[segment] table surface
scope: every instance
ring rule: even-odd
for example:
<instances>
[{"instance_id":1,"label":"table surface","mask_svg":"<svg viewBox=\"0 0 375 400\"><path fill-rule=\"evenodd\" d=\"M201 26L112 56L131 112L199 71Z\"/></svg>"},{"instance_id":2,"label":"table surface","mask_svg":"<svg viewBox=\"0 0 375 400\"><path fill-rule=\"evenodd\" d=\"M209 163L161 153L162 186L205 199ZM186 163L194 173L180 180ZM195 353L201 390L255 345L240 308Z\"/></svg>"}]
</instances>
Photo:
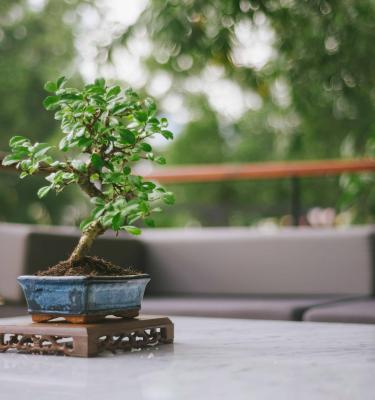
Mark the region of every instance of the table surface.
<instances>
[{"instance_id":1,"label":"table surface","mask_svg":"<svg viewBox=\"0 0 375 400\"><path fill-rule=\"evenodd\" d=\"M45 356L8 353L0 354L0 398L6 400L36 399L41 400L89 400L145 399L150 400L219 399L265 399L290 400L326 399L333 400L374 399L375 341L375 325L308 323L205 318L172 317L175 324L175 344L130 353L106 354L97 358L85 359L56 356ZM0 320L3 324L22 320L21 318Z\"/></svg>"}]
</instances>

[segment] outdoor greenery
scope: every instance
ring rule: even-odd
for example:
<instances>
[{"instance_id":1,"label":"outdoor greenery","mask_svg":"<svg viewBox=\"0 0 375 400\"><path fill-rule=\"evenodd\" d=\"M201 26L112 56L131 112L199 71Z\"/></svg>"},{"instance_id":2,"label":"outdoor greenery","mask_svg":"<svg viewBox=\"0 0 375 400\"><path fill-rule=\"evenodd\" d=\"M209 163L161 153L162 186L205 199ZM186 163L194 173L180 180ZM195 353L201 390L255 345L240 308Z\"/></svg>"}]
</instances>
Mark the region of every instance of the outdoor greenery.
<instances>
[{"instance_id":1,"label":"outdoor greenery","mask_svg":"<svg viewBox=\"0 0 375 400\"><path fill-rule=\"evenodd\" d=\"M35 9L31 6L32 2L25 0L1 0L0 5L0 95L1 99L0 116L0 151L6 151L10 136L26 133L32 140L53 142L58 125L42 108L42 101L45 95L43 85L46 80L64 74L73 75L78 82L79 78L74 72L73 68L75 53L73 27L64 21L67 14L75 11L80 2L73 0L68 2L62 1L46 1L44 7ZM65 205L73 196L71 191L64 193L56 199L47 199L40 201L32 195L43 180L37 178L21 184L13 173L1 172L0 177L0 221L39 223L60 223L64 212Z\"/></svg>"},{"instance_id":2,"label":"outdoor greenery","mask_svg":"<svg viewBox=\"0 0 375 400\"><path fill-rule=\"evenodd\" d=\"M139 227L132 225L139 220L143 220L147 226L155 226L151 214L161 210L151 205L159 200L169 205L174 203L174 195L152 182L146 181L132 170L134 164L143 159L162 164L166 162L164 157L154 155L152 147L147 141L156 135L161 135L168 140L173 139L173 134L167 129L168 121L164 118L157 119L155 102L150 98L140 98L137 93L130 89L123 91L120 86L106 86L104 79L97 79L94 84L86 85L82 90L66 87L67 80L63 77L54 82L50 81L45 84L45 89L52 94L45 99L43 103L46 109L55 111L55 119L61 121L62 138L57 148L64 155L63 159L58 159L52 154L53 147L47 143L33 143L25 136L13 136L10 141L11 153L3 159L3 166L15 165L22 178L42 172L47 173L48 185L39 189L38 195L41 199L51 191L59 193L71 184L77 184L90 198L95 207L90 216L81 223L83 234L79 244L70 258L71 263L80 259L86 254L95 238L110 228L116 231L124 230L137 236L141 231Z\"/></svg>"},{"instance_id":3,"label":"outdoor greenery","mask_svg":"<svg viewBox=\"0 0 375 400\"><path fill-rule=\"evenodd\" d=\"M192 114L193 121L184 128L170 149L173 160L179 163L200 163L206 151L202 151L203 143L211 144L204 147L210 153L217 153L207 162L243 162L298 159L320 159L374 155L375 121L374 115L375 53L375 5L374 1L336 0L293 1L223 0L194 1L151 0L136 24L125 31L122 37L114 46L127 46L144 30L154 47L144 62L152 75L165 70L173 80L169 90L190 99L188 105L192 105L191 96L206 96L209 100L206 106L216 114L216 126L206 129L211 117L206 121L206 112ZM249 222L247 204L261 210L264 204L284 204L288 191L288 182L270 182L258 186L252 183L223 184L214 191L211 185L204 195L214 204L232 204L233 217L244 206L242 217L235 220ZM242 91L244 96L249 95L257 101L235 119L226 118L222 111L215 110L215 100L209 90L204 91L204 83L216 73L220 81L233 84ZM340 186L337 179L319 182L322 190L316 191L314 183L309 180L303 185L304 207L332 205L340 208L343 191L347 193L346 200L358 194L358 185L352 180L343 178ZM366 193L367 202L356 201L359 221L363 221L373 214L375 201L370 199ZM181 189L189 202L202 193L203 187L191 185ZM251 55L261 40L268 57L258 62ZM259 212L253 216L252 222L269 215ZM216 95L223 98L228 95L224 89ZM193 88L197 81L202 89ZM180 151L182 147L188 148L189 152ZM345 201L345 208L352 204Z\"/></svg>"},{"instance_id":4,"label":"outdoor greenery","mask_svg":"<svg viewBox=\"0 0 375 400\"><path fill-rule=\"evenodd\" d=\"M118 28L113 37L98 44L97 67L105 67L112 62L127 64L137 57L144 71L144 82L136 90L147 93L159 76L168 77L169 84L155 96L177 132L176 139L164 150L171 164L254 162L374 156L375 122L374 112L375 54L375 3L370 0L313 0L305 1L283 0L195 0L189 1L149 0L140 16L132 25ZM56 144L57 125L40 108L42 82L60 74L73 75L76 82L80 80L76 63L77 51L74 47L76 21L82 5L96 7L96 1L68 1L46 0L42 8L35 11L27 0L5 0L1 2L0 35L0 94L4 100L0 115L0 150L4 150L9 137L25 132L34 140ZM288 181L247 182L176 185L170 187L178 197L177 205L155 219L159 225L201 224L206 225L250 225L270 217L281 217L289 213L290 185ZM375 213L375 195L371 190L373 182L370 175L358 177L307 179L302 182L304 212L315 206L334 206L338 212L350 208L355 222L371 222ZM39 181L19 185L11 174L1 173L0 178L0 220L61 223L67 200L81 201L74 191L67 191L53 203L48 197L39 202L30 195ZM127 49L128 58L115 58L116 51ZM176 101L167 101L168 97L182 102L180 109L170 108ZM138 56L134 50L136 44L146 46Z\"/></svg>"}]
</instances>

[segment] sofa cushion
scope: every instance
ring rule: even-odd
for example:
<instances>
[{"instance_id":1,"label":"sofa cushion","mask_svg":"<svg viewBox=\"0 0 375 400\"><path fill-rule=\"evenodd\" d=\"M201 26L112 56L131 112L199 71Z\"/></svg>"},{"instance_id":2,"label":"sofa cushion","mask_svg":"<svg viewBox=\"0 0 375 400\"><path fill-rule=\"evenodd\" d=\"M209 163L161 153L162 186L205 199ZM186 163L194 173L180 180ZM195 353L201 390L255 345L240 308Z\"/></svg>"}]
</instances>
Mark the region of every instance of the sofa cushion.
<instances>
[{"instance_id":1,"label":"sofa cushion","mask_svg":"<svg viewBox=\"0 0 375 400\"><path fill-rule=\"evenodd\" d=\"M27 311L27 306L25 305L1 305L0 308L0 318L4 318L20 316L24 316L28 314Z\"/></svg>"},{"instance_id":2,"label":"sofa cushion","mask_svg":"<svg viewBox=\"0 0 375 400\"><path fill-rule=\"evenodd\" d=\"M0 295L5 299L15 301L19 301L21 298L21 291L17 284L16 278L26 272L25 271L27 248L27 240L31 227L27 225L5 224L0 224L0 253L1 257L0 270Z\"/></svg>"},{"instance_id":3,"label":"sofa cushion","mask_svg":"<svg viewBox=\"0 0 375 400\"><path fill-rule=\"evenodd\" d=\"M352 227L347 229L331 229L291 228L272 231L244 228L217 228L161 229L145 231L141 239L146 245L148 257L147 265L153 278L149 288L151 294L216 294L220 295L257 294L307 294L368 295L373 292L373 247L372 243L374 232L373 227Z\"/></svg>"},{"instance_id":4,"label":"sofa cushion","mask_svg":"<svg viewBox=\"0 0 375 400\"><path fill-rule=\"evenodd\" d=\"M310 307L337 300L338 299L330 296L250 296L243 297L213 296L188 296L156 297L145 297L142 307L142 312L149 314L155 314L187 316L219 317L226 318L260 319L279 320L300 320L304 312Z\"/></svg>"},{"instance_id":5,"label":"sofa cushion","mask_svg":"<svg viewBox=\"0 0 375 400\"><path fill-rule=\"evenodd\" d=\"M25 270L28 274L32 274L40 270L46 269L50 266L55 264L59 261L67 259L78 242L79 236L79 232L76 230L69 232L31 232L28 237L27 256ZM142 271L145 266L144 257L145 251L141 242L130 238L115 238L110 234L99 237L94 243L90 253L104 258L118 265L126 267L132 266Z\"/></svg>"},{"instance_id":6,"label":"sofa cushion","mask_svg":"<svg viewBox=\"0 0 375 400\"><path fill-rule=\"evenodd\" d=\"M328 322L359 323L371 324L375 323L375 298L368 298L366 299L361 299L341 301L331 304L321 305L317 307L314 307L306 311L303 316L303 321Z\"/></svg>"}]
</instances>

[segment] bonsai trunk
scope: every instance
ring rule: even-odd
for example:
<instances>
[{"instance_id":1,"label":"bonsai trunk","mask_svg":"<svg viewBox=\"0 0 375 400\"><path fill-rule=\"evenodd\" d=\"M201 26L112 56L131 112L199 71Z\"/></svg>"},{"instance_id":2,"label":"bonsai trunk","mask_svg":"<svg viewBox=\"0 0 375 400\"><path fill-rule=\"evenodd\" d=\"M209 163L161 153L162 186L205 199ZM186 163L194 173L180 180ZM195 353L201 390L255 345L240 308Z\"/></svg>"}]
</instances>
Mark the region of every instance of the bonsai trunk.
<instances>
[{"instance_id":1,"label":"bonsai trunk","mask_svg":"<svg viewBox=\"0 0 375 400\"><path fill-rule=\"evenodd\" d=\"M71 255L69 259L69 263L75 263L83 258L87 253L90 249L95 239L104 232L103 226L98 222L94 222L90 227L85 230L80 239L78 244Z\"/></svg>"}]
</instances>

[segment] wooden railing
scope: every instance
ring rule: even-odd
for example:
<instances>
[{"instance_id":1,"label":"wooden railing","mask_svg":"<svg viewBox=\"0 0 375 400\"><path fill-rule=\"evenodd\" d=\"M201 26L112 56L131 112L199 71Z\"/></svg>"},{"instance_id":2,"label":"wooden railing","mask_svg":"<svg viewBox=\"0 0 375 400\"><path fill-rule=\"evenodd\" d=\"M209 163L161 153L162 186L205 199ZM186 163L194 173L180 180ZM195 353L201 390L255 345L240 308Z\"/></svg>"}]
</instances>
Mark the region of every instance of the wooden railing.
<instances>
[{"instance_id":1,"label":"wooden railing","mask_svg":"<svg viewBox=\"0 0 375 400\"><path fill-rule=\"evenodd\" d=\"M358 160L330 160L275 162L252 163L240 164L204 165L172 167L160 169L145 175L149 180L154 180L164 184L173 183L216 182L223 181L273 179L290 179L291 184L290 211L292 217L293 225L299 226L302 212L301 201L301 187L300 178L309 177L340 175L346 173L358 173L375 171L375 160L371 159L360 159Z\"/></svg>"},{"instance_id":2,"label":"wooden railing","mask_svg":"<svg viewBox=\"0 0 375 400\"><path fill-rule=\"evenodd\" d=\"M143 175L146 179L153 180L163 183L188 183L230 181L237 180L274 179L298 177L308 177L334 175L340 175L344 173L355 173L375 171L375 159L354 159L350 160L324 160L302 161L268 162L233 164L219 164L176 166L159 168L150 172L145 171L141 168L137 172ZM1 161L5 157L6 153L0 151L0 170L14 170L14 166L8 167L1 166Z\"/></svg>"},{"instance_id":3,"label":"wooden railing","mask_svg":"<svg viewBox=\"0 0 375 400\"><path fill-rule=\"evenodd\" d=\"M165 168L161 168L145 175L148 179L157 181L161 183L174 183L211 182L241 180L270 179L335 175L340 175L344 173L356 173L370 171L375 171L375 160L369 159L363 159L359 160L339 160L305 161L271 162L236 164L203 165L185 166L176 166Z\"/></svg>"},{"instance_id":4,"label":"wooden railing","mask_svg":"<svg viewBox=\"0 0 375 400\"><path fill-rule=\"evenodd\" d=\"M346 173L358 173L375 171L375 159L354 159L352 160L327 160L305 161L269 162L235 164L176 166L160 168L150 172L140 169L137 172L149 180L154 180L166 184L213 182L244 180L291 179L291 212L294 224L298 226L301 214L301 197L300 178L334 175L340 175ZM0 170L14 170L14 167L2 167L1 162L6 153L0 153Z\"/></svg>"}]
</instances>

